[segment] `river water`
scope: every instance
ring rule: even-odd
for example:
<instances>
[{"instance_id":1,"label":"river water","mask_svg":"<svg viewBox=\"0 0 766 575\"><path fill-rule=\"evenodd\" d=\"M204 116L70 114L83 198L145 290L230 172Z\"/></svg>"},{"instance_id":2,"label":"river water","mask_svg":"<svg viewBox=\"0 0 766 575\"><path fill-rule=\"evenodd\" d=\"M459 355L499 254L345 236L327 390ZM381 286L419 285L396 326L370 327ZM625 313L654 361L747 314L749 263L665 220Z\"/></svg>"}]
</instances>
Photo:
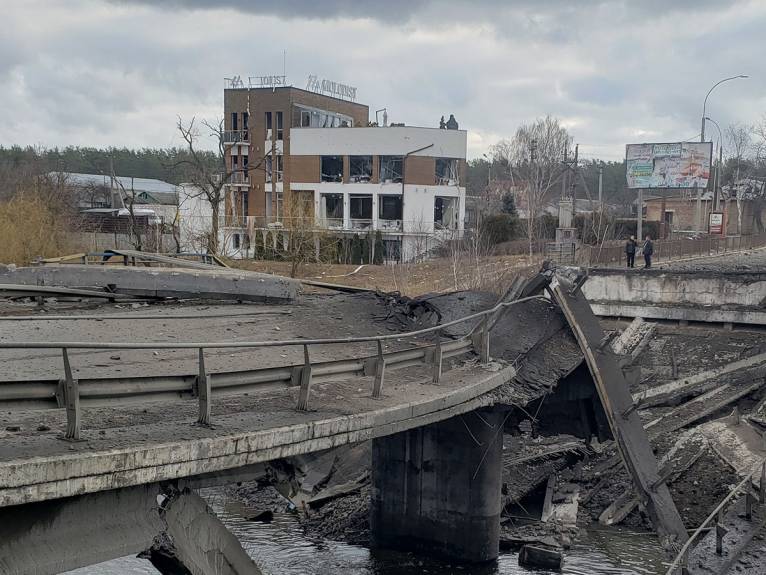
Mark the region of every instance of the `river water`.
<instances>
[{"instance_id":1,"label":"river water","mask_svg":"<svg viewBox=\"0 0 766 575\"><path fill-rule=\"evenodd\" d=\"M239 539L245 549L267 575L420 575L426 573L444 575L484 575L547 574L547 570L531 570L518 566L517 553L502 554L496 563L479 567L471 567L427 560L413 554L373 552L364 547L329 541L317 541L306 538L295 517L289 514L276 514L270 524L248 521L243 517L255 511L237 502L226 499L220 491L205 490L203 494L224 523ZM579 542L566 552L564 568L561 573L565 575L658 575L664 572L661 561L662 553L654 536L610 529L606 531L591 531L584 534ZM67 575L157 575L158 573L147 560L125 557L107 562L68 572Z\"/></svg>"}]
</instances>

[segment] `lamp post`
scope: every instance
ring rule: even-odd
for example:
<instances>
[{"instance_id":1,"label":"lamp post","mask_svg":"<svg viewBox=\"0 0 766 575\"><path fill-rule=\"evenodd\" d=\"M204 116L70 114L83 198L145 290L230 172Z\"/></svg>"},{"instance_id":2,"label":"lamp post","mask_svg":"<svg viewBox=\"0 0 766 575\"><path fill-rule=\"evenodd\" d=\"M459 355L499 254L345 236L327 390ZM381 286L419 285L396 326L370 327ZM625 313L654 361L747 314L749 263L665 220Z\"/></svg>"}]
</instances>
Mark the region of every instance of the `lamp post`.
<instances>
[{"instance_id":1,"label":"lamp post","mask_svg":"<svg viewBox=\"0 0 766 575\"><path fill-rule=\"evenodd\" d=\"M701 125L701 129L700 142L704 142L705 132L706 107L706 103L709 96L716 87L725 82L737 79L745 79L750 77L747 75L738 75L736 76L728 77L721 80L714 84L707 93L703 103L703 108Z\"/></svg>"},{"instance_id":2,"label":"lamp post","mask_svg":"<svg viewBox=\"0 0 766 575\"><path fill-rule=\"evenodd\" d=\"M719 141L718 146L719 150L719 158L715 176L714 185L713 211L718 211L719 188L720 180L720 173L722 166L722 147L723 143L722 136L722 132L718 123L707 116L703 120L709 121L715 125L719 134Z\"/></svg>"}]
</instances>

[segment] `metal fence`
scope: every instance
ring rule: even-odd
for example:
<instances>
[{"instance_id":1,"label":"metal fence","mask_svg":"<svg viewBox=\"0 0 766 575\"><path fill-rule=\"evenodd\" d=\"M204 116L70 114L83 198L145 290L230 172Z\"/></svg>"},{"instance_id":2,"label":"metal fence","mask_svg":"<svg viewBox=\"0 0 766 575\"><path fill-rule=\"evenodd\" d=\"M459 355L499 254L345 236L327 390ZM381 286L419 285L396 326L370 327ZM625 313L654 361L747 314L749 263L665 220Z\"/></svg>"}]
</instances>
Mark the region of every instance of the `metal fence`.
<instances>
[{"instance_id":1,"label":"metal fence","mask_svg":"<svg viewBox=\"0 0 766 575\"><path fill-rule=\"evenodd\" d=\"M653 263L695 257L711 256L766 246L766 233L757 235L716 237L711 236L693 239L659 240L654 241ZM624 242L614 245L594 246L582 245L578 251L577 260L579 265L593 267L625 262L625 251ZM639 259L641 254L636 254Z\"/></svg>"},{"instance_id":2,"label":"metal fence","mask_svg":"<svg viewBox=\"0 0 766 575\"><path fill-rule=\"evenodd\" d=\"M383 387L386 368L403 367L425 362L433 366L433 382L438 383L441 377L443 359L473 350L484 364L489 362L489 331L505 308L527 301L544 298L540 296L531 296L497 304L492 308L431 327L407 332L377 336L269 341L192 343L152 342L140 343L110 342L0 342L0 349L60 349L63 362L63 378L57 380L0 382L0 406L3 410L66 408L67 422L65 439L79 440L81 424L80 399L88 399L99 405L120 404L132 399L137 400L195 397L199 403L198 424L210 425L213 390L228 393L247 393L258 387L278 385L285 386L300 386L297 409L308 410L312 379L374 375L372 397L379 398ZM174 376L154 376L84 379L74 379L68 351L73 349L107 350L126 349L195 349L199 351L196 373ZM304 364L254 370L206 374L204 349L283 347L302 346L304 358ZM377 355L322 362L311 362L309 346L359 343L376 343ZM433 334L434 343L386 353L383 352L383 342L427 335ZM456 339L442 340L442 330L472 320L481 320L480 324L469 330L467 334Z\"/></svg>"}]
</instances>

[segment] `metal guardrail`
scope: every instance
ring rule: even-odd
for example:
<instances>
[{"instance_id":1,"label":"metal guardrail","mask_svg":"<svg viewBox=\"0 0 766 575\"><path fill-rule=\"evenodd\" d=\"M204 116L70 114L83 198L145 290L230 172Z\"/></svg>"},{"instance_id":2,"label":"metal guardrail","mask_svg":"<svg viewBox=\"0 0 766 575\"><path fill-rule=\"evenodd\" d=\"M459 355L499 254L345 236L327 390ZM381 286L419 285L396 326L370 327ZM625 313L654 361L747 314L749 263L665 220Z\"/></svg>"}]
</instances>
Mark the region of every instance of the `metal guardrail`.
<instances>
[{"instance_id":1,"label":"metal guardrail","mask_svg":"<svg viewBox=\"0 0 766 575\"><path fill-rule=\"evenodd\" d=\"M311 385L316 380L358 375L374 375L372 397L379 398L383 388L386 368L399 368L430 361L433 367L433 383L439 383L444 359L474 349L483 365L489 362L489 332L493 323L489 320L505 308L527 301L546 298L536 295L497 304L491 308L438 325L409 332L375 336L281 340L275 341L174 343L154 342L136 343L112 342L0 342L0 349L60 349L62 354L64 377L60 379L14 382L0 382L0 404L1 408L38 409L65 408L67 415L66 439L79 440L81 425L81 399L99 404L168 397L196 397L199 402L198 424L210 425L212 390L230 393L244 393L253 389L271 386L300 386L297 410L308 410ZM74 379L68 352L73 349L96 350L140 349L198 349L198 368L196 374L115 378ZM283 347L303 346L304 364L253 370L207 374L204 353L205 349ZM309 346L357 343L372 342L377 344L377 355L324 362L310 362ZM414 337L434 333L434 344L383 353L383 341ZM455 340L442 341L441 333L445 328L481 318L481 325Z\"/></svg>"},{"instance_id":2,"label":"metal guardrail","mask_svg":"<svg viewBox=\"0 0 766 575\"><path fill-rule=\"evenodd\" d=\"M766 500L766 460L763 460L760 469L761 473L758 497L753 496L750 487L750 482L758 469L755 469L750 473L739 483L728 494L691 535L679 552L666 572L666 575L689 575L688 564L688 555L692 544L712 520L716 519L715 531L716 535L716 553L722 556L724 539L727 530L723 525L723 508L732 498L744 488L746 488L746 519L751 520L753 507L757 503L764 504Z\"/></svg>"}]
</instances>

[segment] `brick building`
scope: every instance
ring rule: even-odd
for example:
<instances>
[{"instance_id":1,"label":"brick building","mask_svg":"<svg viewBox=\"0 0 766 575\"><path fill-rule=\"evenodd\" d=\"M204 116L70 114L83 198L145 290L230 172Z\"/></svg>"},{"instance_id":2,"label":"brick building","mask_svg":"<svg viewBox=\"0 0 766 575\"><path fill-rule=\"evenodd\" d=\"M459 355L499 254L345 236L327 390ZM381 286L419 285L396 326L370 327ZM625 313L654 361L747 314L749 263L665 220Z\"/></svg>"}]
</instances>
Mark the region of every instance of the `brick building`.
<instances>
[{"instance_id":1,"label":"brick building","mask_svg":"<svg viewBox=\"0 0 766 575\"><path fill-rule=\"evenodd\" d=\"M446 238L462 233L465 214L465 186L466 131L448 129L369 125L369 106L289 86L259 88L240 86L224 89L225 129L225 152L228 169L233 172L227 186L223 248L227 255L246 258L251 255L251 236L260 230L264 233L282 229L279 244L287 241L290 230L309 221L317 231L347 236L382 231L387 260L410 259L428 251Z\"/></svg>"}]
</instances>

